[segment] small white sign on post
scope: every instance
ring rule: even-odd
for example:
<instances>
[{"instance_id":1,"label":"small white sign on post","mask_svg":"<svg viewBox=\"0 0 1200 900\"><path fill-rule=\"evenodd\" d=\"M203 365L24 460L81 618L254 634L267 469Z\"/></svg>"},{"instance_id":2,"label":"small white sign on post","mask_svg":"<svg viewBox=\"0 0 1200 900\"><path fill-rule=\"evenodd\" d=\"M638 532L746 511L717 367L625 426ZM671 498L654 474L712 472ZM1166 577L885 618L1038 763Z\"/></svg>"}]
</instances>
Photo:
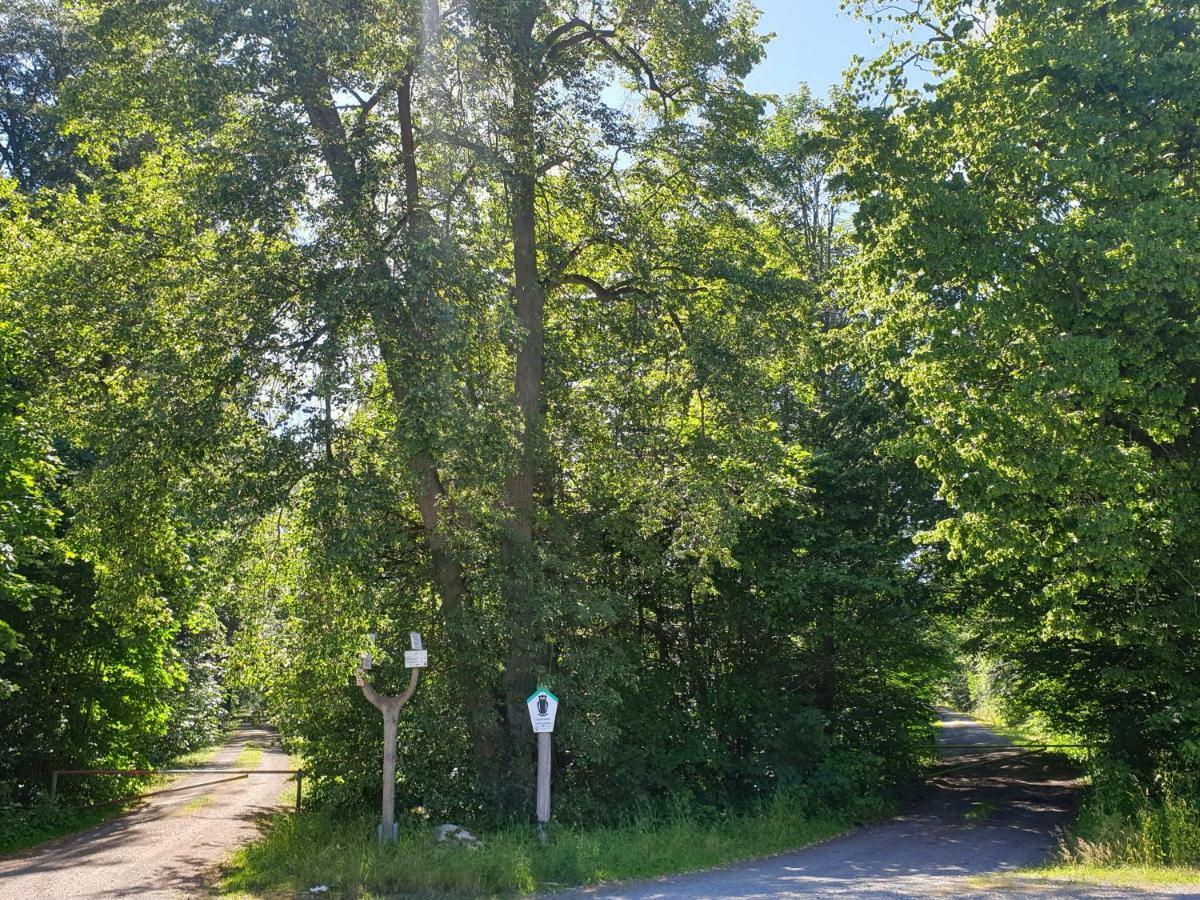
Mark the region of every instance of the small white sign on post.
<instances>
[{"instance_id":1,"label":"small white sign on post","mask_svg":"<svg viewBox=\"0 0 1200 900\"><path fill-rule=\"evenodd\" d=\"M411 650L422 650L423 648L422 638L420 633L415 631L410 633Z\"/></svg>"},{"instance_id":2,"label":"small white sign on post","mask_svg":"<svg viewBox=\"0 0 1200 900\"><path fill-rule=\"evenodd\" d=\"M553 693L543 688L540 688L526 700L534 733L553 733L557 709L559 702Z\"/></svg>"},{"instance_id":3,"label":"small white sign on post","mask_svg":"<svg viewBox=\"0 0 1200 900\"><path fill-rule=\"evenodd\" d=\"M411 650L405 652L405 668L423 668L428 666L428 651L422 650Z\"/></svg>"}]
</instances>

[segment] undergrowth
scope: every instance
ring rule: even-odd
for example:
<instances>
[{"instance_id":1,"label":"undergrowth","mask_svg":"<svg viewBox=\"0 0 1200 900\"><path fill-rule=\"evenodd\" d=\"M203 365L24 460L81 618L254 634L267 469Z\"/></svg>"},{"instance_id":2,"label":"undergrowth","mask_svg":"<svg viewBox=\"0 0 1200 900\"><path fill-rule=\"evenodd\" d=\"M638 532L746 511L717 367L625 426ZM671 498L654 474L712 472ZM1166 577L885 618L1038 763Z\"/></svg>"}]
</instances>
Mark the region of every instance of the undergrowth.
<instances>
[{"instance_id":1,"label":"undergrowth","mask_svg":"<svg viewBox=\"0 0 1200 900\"><path fill-rule=\"evenodd\" d=\"M0 856L19 852L45 842L101 823L123 811L124 806L116 804L81 809L76 807L50 804L46 799L32 806L20 806L13 804L0 804Z\"/></svg>"},{"instance_id":2,"label":"undergrowth","mask_svg":"<svg viewBox=\"0 0 1200 900\"><path fill-rule=\"evenodd\" d=\"M0 783L0 855L8 855L29 849L45 842L98 825L128 809L143 791L165 786L172 776L140 777L108 776L61 776L59 783L60 797L52 804L44 787L36 792L31 802L19 803L3 794L4 783ZM214 745L177 756L165 764L164 768L185 768L203 765L212 760L221 747Z\"/></svg>"},{"instance_id":3,"label":"undergrowth","mask_svg":"<svg viewBox=\"0 0 1200 900\"><path fill-rule=\"evenodd\" d=\"M261 841L237 851L224 878L224 890L236 893L304 892L324 884L337 896L436 894L473 897L520 894L603 881L640 878L725 864L738 860L775 853L831 837L863 819L882 815L887 809L882 801L862 801L854 807L836 811L814 809L806 795L783 793L754 812L707 819L680 805L667 816L640 815L619 826L584 829L555 826L546 845L540 845L532 828L513 827L484 834L478 847L436 843L429 826L411 819L392 848L380 848L376 841L375 818L367 812L349 815L328 810L275 816Z\"/></svg>"},{"instance_id":4,"label":"undergrowth","mask_svg":"<svg viewBox=\"0 0 1200 900\"><path fill-rule=\"evenodd\" d=\"M1200 866L1200 772L1161 772L1150 779L1140 778L1129 768L1110 760L1101 760L1094 766L1091 788L1081 807L1076 823L1063 842L1060 853L1062 863L1106 867L1142 866L1193 868Z\"/></svg>"}]
</instances>

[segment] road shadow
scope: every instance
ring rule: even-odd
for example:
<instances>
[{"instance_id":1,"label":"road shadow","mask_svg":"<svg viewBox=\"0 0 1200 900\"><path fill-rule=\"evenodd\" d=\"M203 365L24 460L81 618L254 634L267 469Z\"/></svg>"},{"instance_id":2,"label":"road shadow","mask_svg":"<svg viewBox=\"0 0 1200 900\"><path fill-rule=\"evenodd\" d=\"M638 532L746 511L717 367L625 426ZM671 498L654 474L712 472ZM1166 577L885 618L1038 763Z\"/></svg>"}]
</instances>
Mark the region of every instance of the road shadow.
<instances>
[{"instance_id":1,"label":"road shadow","mask_svg":"<svg viewBox=\"0 0 1200 900\"><path fill-rule=\"evenodd\" d=\"M940 743L977 745L980 749L958 747L943 753L943 771L936 771L896 818L793 852L709 871L628 884L593 887L555 896L612 900L679 900L695 898L718 900L822 896L873 900L939 897L1001 898L1026 894L1092 900L1181 896L1176 894L1020 880L995 888L984 877L1039 865L1055 850L1062 830L1074 817L1082 784L1078 773L1059 758L1039 754L1027 755L1009 741L971 719L943 710Z\"/></svg>"}]
</instances>

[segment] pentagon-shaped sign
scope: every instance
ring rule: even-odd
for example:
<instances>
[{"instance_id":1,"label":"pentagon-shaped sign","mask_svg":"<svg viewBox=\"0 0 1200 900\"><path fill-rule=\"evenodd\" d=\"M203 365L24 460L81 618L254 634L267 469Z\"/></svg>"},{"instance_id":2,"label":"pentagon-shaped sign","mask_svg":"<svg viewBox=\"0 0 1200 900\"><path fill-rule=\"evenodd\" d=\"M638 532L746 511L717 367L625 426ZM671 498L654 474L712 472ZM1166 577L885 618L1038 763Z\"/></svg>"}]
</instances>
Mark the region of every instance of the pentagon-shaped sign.
<instances>
[{"instance_id":1,"label":"pentagon-shaped sign","mask_svg":"<svg viewBox=\"0 0 1200 900\"><path fill-rule=\"evenodd\" d=\"M559 700L548 689L540 688L526 700L534 733L546 733L553 732Z\"/></svg>"}]
</instances>

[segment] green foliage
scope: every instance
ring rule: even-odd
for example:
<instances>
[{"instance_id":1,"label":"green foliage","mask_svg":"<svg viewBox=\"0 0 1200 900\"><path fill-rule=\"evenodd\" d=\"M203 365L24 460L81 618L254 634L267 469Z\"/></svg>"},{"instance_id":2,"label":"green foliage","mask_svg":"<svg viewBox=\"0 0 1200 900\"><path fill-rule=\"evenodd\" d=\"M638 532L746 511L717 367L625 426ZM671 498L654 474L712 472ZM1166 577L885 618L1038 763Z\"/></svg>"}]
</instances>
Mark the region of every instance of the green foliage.
<instances>
[{"instance_id":1,"label":"green foliage","mask_svg":"<svg viewBox=\"0 0 1200 900\"><path fill-rule=\"evenodd\" d=\"M39 356L29 407L61 458L53 483L54 543L26 564L43 591L18 623L30 653L10 709L22 722L10 766L27 800L55 764L134 763L208 741L234 698L262 706L306 763L314 798L350 810L378 790L380 721L351 680L368 632L379 635L372 681L393 692L407 679L398 654L410 629L424 632L432 663L401 722L400 800L468 822L528 818L532 745L521 700L539 679L564 698L556 749L556 813L564 822L617 822L633 808L684 796L699 808L755 809L780 792L821 801L888 794L915 773L942 658L930 618L929 561L910 546L938 509L917 468L887 445L905 431L908 413L890 390L868 383L837 331L848 310L829 273L849 252L831 196L831 144L808 92L780 102L773 116L741 83L763 48L745 3L596 3L585 22L572 2L471 3L434 17L422 2L203 4L101 0L72 5L54 25L71 36L71 77L47 82L55 113L27 112L61 173L6 181L0 309ZM58 34L25 16L20 34ZM82 683L81 703L56 703ZM610 105L618 83L629 102Z\"/></svg>"},{"instance_id":2,"label":"green foliage","mask_svg":"<svg viewBox=\"0 0 1200 900\"><path fill-rule=\"evenodd\" d=\"M1194 762L1200 736L1196 580L1200 358L1194 332L1198 309L1195 153L1197 12L1195 5L1014 0L995 4L923 3L904 8L913 37L861 72L832 122L849 195L857 202L854 255L843 288L858 295L857 318L851 326L880 379L899 392L912 414L895 446L935 479L949 513L922 540L945 553L946 609L969 629L968 646L1010 666L1009 690L1049 716L1057 729L1108 741L1113 753L1149 770L1156 752ZM909 65L930 67L938 78L924 91L908 84Z\"/></svg>"},{"instance_id":3,"label":"green foliage","mask_svg":"<svg viewBox=\"0 0 1200 900\"><path fill-rule=\"evenodd\" d=\"M64 835L97 825L123 811L121 805L111 805L82 809L54 804L44 801L33 804L15 803L6 799L0 801L0 854L15 853Z\"/></svg>"}]
</instances>

